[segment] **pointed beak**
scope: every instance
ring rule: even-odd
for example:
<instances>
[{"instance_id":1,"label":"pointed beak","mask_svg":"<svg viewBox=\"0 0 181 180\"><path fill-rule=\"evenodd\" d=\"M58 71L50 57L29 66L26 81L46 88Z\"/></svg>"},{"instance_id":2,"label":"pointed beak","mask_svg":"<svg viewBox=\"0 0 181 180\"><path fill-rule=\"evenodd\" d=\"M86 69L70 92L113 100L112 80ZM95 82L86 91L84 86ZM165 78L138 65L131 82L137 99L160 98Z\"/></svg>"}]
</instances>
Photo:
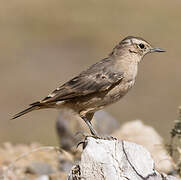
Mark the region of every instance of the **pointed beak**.
<instances>
[{"instance_id":1,"label":"pointed beak","mask_svg":"<svg viewBox=\"0 0 181 180\"><path fill-rule=\"evenodd\" d=\"M166 52L166 51L160 48L153 48L149 51L152 53L153 52Z\"/></svg>"}]
</instances>

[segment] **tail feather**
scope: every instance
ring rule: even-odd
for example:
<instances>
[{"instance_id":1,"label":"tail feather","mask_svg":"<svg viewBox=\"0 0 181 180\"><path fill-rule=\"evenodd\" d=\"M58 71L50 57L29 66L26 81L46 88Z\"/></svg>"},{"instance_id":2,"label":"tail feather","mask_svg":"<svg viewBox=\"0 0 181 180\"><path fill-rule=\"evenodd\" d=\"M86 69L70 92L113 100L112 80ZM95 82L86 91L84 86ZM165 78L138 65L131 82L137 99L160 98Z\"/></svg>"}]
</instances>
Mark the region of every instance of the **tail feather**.
<instances>
[{"instance_id":1,"label":"tail feather","mask_svg":"<svg viewBox=\"0 0 181 180\"><path fill-rule=\"evenodd\" d=\"M17 118L21 116L34 110L40 109L40 107L36 105L32 106L26 109L25 110L18 113L14 115L11 119L12 120Z\"/></svg>"},{"instance_id":2,"label":"tail feather","mask_svg":"<svg viewBox=\"0 0 181 180\"><path fill-rule=\"evenodd\" d=\"M40 106L42 103L39 101L37 101L31 104L29 105L32 106Z\"/></svg>"}]
</instances>

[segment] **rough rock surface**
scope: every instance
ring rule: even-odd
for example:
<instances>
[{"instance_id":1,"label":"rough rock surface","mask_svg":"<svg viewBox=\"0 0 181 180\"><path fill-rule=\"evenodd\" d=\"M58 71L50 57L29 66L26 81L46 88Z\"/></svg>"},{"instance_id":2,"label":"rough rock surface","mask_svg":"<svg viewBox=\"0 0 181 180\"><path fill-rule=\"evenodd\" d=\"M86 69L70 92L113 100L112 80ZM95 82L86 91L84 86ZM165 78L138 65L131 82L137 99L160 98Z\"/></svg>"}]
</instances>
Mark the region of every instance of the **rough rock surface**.
<instances>
[{"instance_id":1,"label":"rough rock surface","mask_svg":"<svg viewBox=\"0 0 181 180\"><path fill-rule=\"evenodd\" d=\"M149 152L144 148L140 145L133 143L124 141L96 139L91 137L88 137L85 142L86 146L82 154L80 163L73 167L69 176L68 179L71 180L83 179L90 180L94 179L95 180L176 180L177 178L160 173L155 170L155 165L153 160Z\"/></svg>"}]
</instances>

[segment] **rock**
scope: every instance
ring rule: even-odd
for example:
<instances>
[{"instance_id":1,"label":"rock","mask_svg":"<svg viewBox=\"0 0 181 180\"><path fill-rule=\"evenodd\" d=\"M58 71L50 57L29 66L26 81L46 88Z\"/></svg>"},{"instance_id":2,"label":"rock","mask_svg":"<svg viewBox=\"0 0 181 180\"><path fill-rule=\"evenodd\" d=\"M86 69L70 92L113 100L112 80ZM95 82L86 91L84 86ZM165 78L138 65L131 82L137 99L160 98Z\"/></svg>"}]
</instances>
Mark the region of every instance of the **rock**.
<instances>
[{"instance_id":1,"label":"rock","mask_svg":"<svg viewBox=\"0 0 181 180\"><path fill-rule=\"evenodd\" d=\"M50 180L49 176L45 175L43 175L39 177L34 180Z\"/></svg>"},{"instance_id":2,"label":"rock","mask_svg":"<svg viewBox=\"0 0 181 180\"><path fill-rule=\"evenodd\" d=\"M61 159L63 160L60 160L60 171L68 173L71 169L71 168L73 165L74 164L70 161L65 159Z\"/></svg>"},{"instance_id":3,"label":"rock","mask_svg":"<svg viewBox=\"0 0 181 180\"><path fill-rule=\"evenodd\" d=\"M140 145L126 141L110 140L96 139L89 136L86 140L86 146L81 155L81 161L77 165L73 167L69 175L68 180L76 180L80 179L93 180L136 180L176 180L177 178L160 173L154 169L155 164L149 152L145 148Z\"/></svg>"},{"instance_id":4,"label":"rock","mask_svg":"<svg viewBox=\"0 0 181 180\"><path fill-rule=\"evenodd\" d=\"M26 168L26 173L34 174L45 175L49 175L53 173L54 173L54 171L52 167L47 163L38 162L34 162Z\"/></svg>"}]
</instances>

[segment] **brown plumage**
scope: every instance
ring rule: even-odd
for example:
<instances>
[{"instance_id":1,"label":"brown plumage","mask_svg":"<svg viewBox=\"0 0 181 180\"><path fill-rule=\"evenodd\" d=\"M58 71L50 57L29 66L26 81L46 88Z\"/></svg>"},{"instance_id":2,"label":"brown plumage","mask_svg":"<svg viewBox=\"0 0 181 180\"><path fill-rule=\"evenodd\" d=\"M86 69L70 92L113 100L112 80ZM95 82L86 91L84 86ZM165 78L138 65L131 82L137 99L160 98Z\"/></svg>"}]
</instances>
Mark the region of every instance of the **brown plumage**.
<instances>
[{"instance_id":1,"label":"brown plumage","mask_svg":"<svg viewBox=\"0 0 181 180\"><path fill-rule=\"evenodd\" d=\"M27 113L31 111L46 108L71 108L74 112L79 114L89 127L92 134L97 135L90 122L95 112L100 109L104 108L104 107L117 101L126 94L129 90L134 84L137 73L138 64L145 55L152 52L164 52L164 50L157 48L153 48L148 42L141 38L130 36L124 39L117 45L115 47L108 57L104 59L89 67L89 68L55 90L45 98L43 100L30 104L29 108L15 115L12 119L14 119Z\"/></svg>"}]
</instances>

